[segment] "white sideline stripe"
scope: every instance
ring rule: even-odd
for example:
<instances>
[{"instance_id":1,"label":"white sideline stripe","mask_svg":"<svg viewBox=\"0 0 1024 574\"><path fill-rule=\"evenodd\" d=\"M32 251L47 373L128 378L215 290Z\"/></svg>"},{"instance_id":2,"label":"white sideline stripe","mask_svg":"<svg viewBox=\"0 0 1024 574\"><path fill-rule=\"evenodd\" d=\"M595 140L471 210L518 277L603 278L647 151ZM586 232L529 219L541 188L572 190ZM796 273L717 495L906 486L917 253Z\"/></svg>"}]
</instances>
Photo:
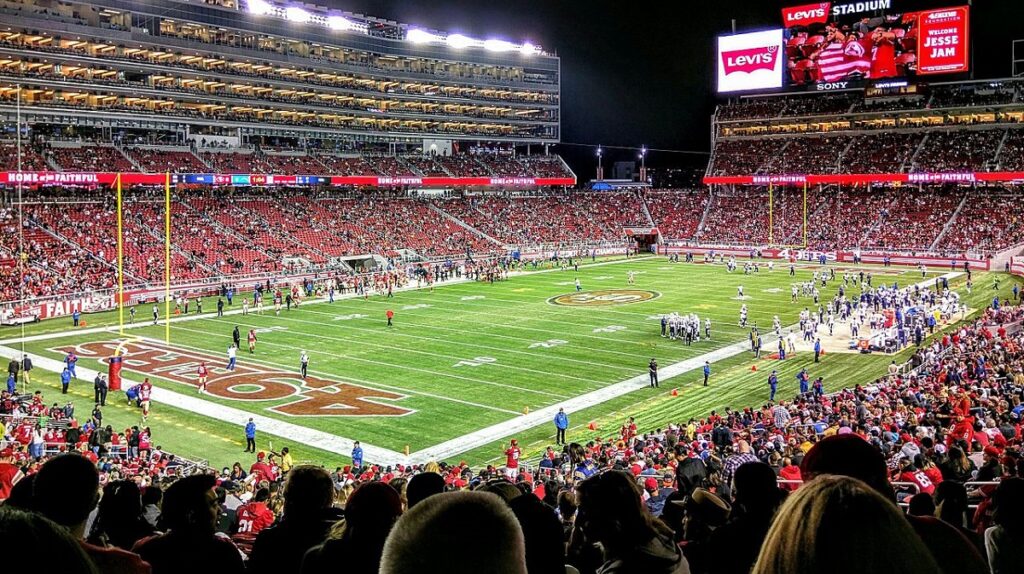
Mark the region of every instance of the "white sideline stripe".
<instances>
[{"instance_id":1,"label":"white sideline stripe","mask_svg":"<svg viewBox=\"0 0 1024 574\"><path fill-rule=\"evenodd\" d=\"M551 421L560 407L570 414L603 403L649 386L649 377L646 373L533 412L412 453L407 457L402 453L362 443L368 461L381 464L420 464L434 460L442 460ZM240 424L250 417L254 419L260 431L345 456L350 455L353 440L203 400L171 391L154 387L153 399L228 423L236 421ZM729 358L747 350L749 341L739 342L659 369L659 382L671 379L679 375L702 366L705 361L713 362ZM28 354L43 369L59 372L63 369L63 362ZM0 356L10 359L21 355L19 351L0 345ZM29 337L24 341L66 337L67 332ZM916 284L926 288L934 284L937 278L933 277ZM107 327L74 333L76 334L110 332ZM962 272L952 272L937 277L951 279L961 276ZM95 377L96 371L82 368L81 372L90 378ZM595 264L605 265L637 260L634 258ZM527 273L542 273L558 270L551 269ZM191 320L192 316L173 320ZM766 342L776 340L770 336ZM0 341L1 345L9 341Z\"/></svg>"},{"instance_id":2,"label":"white sideline stripe","mask_svg":"<svg viewBox=\"0 0 1024 574\"><path fill-rule=\"evenodd\" d=\"M542 408L520 417L494 425L413 453L409 456L411 464L419 464L434 460L443 460L464 452L490 443L515 433L524 431L544 423L551 423L559 408L563 408L569 414L588 408L649 386L649 374L643 374L549 407ZM659 383L702 366L705 361L712 363L735 356L749 349L749 341L741 341L736 343L659 369ZM934 285L935 277L916 284L923 288ZM940 276L951 280L963 273L953 272ZM775 341L776 337L767 337L766 344ZM796 324L788 327L791 331Z\"/></svg>"},{"instance_id":3,"label":"white sideline stripe","mask_svg":"<svg viewBox=\"0 0 1024 574\"><path fill-rule=\"evenodd\" d=\"M353 446L353 440L321 431L205 400L197 396L186 395L154 385L151 398L158 403L163 403L230 424L237 424L240 430L249 418L253 419L259 432L277 436L299 444L310 446L345 456L350 456ZM364 443L362 444L367 460L392 462L404 460L405 454ZM34 364L43 369L60 373L64 367L63 362L33 354L28 353ZM98 371L80 366L77 370L82 376L79 380L88 382L95 378ZM8 359L20 357L21 351L0 345L0 355ZM123 376L123 380L130 386L139 382Z\"/></svg>"}]
</instances>

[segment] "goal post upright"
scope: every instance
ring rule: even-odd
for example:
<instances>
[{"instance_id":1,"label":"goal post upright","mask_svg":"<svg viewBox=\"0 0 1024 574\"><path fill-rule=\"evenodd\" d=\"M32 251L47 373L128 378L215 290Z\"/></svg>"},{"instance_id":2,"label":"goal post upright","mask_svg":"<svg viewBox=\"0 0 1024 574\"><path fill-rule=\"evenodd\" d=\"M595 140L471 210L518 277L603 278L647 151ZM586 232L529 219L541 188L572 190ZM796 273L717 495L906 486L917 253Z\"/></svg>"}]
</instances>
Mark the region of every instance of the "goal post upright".
<instances>
[{"instance_id":1,"label":"goal post upright","mask_svg":"<svg viewBox=\"0 0 1024 574\"><path fill-rule=\"evenodd\" d=\"M801 228L799 238L795 237L796 234L785 233L782 240L776 244L774 233L774 206L775 188L774 184L769 184L768 189L769 208L768 219L769 226L768 235L768 248L791 249L799 249L803 250L808 248L808 211L809 185L805 182L802 187L801 216ZM789 243L784 241L793 234L793 241ZM786 213L782 214L785 218Z\"/></svg>"},{"instance_id":2,"label":"goal post upright","mask_svg":"<svg viewBox=\"0 0 1024 574\"><path fill-rule=\"evenodd\" d=\"M117 293L119 337L124 335L124 272L123 249L123 216L122 177L119 172L116 177L116 196L117 256L118 295Z\"/></svg>"}]
</instances>

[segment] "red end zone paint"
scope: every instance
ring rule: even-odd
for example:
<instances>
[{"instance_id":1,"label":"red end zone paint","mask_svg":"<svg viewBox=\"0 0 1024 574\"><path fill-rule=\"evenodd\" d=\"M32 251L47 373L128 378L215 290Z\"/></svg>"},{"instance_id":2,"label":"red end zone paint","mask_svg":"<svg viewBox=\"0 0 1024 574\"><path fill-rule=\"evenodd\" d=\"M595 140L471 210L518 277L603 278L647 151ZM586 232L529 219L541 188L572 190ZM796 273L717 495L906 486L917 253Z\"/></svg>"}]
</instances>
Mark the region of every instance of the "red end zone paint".
<instances>
[{"instance_id":1,"label":"red end zone paint","mask_svg":"<svg viewBox=\"0 0 1024 574\"><path fill-rule=\"evenodd\" d=\"M273 411L293 416L404 416L415 411L377 401L403 399L406 395L323 379L310 374L304 382L297 373L268 370L262 367L240 363L233 372L225 370L226 359L201 352L184 351L156 343L137 342L124 345L127 352L123 362L123 369L146 376L153 376L198 388L196 371L200 362L206 362L209 373L207 391L212 395L229 400L248 401L278 400L295 397L294 401L268 408ZM106 341L56 348L51 351L63 353L73 350L82 358L97 360L104 365L117 347L118 342Z\"/></svg>"}]
</instances>

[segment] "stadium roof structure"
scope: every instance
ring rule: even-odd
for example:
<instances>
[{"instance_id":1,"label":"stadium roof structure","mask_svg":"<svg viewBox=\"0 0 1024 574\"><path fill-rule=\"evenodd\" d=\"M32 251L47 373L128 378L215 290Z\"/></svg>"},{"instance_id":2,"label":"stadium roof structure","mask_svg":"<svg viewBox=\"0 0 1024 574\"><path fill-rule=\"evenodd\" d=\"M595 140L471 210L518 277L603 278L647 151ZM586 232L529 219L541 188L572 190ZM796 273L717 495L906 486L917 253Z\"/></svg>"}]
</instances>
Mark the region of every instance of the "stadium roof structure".
<instances>
[{"instance_id":1,"label":"stadium roof structure","mask_svg":"<svg viewBox=\"0 0 1024 574\"><path fill-rule=\"evenodd\" d=\"M519 43L499 38L477 39L458 33L451 33L414 26L354 13L332 10L325 7L302 3L278 3L267 0L246 0L245 5L248 12L255 15L277 17L300 24L318 24L339 32L352 32L374 37L381 37L396 40L402 40L417 44L443 44L455 50L476 49L499 53L506 52L517 52L524 56L529 56L537 54L552 55L533 43L526 41Z\"/></svg>"}]
</instances>

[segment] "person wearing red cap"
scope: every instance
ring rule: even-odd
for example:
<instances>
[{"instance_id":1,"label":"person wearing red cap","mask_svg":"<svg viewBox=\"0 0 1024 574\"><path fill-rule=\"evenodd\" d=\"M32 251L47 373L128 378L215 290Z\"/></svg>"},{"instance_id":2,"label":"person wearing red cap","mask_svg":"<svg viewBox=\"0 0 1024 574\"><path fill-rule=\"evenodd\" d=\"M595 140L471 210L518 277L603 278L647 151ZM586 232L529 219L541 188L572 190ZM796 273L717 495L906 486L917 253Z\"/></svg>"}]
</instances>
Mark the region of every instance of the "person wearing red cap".
<instances>
[{"instance_id":1,"label":"person wearing red cap","mask_svg":"<svg viewBox=\"0 0 1024 574\"><path fill-rule=\"evenodd\" d=\"M978 472L976 480L984 482L998 480L1002 478L1003 472L1003 468L1000 462L1001 450L993 446L988 446L983 449L983 463Z\"/></svg>"},{"instance_id":2,"label":"person wearing red cap","mask_svg":"<svg viewBox=\"0 0 1024 574\"><path fill-rule=\"evenodd\" d=\"M9 447L0 450L0 502L6 500L9 496L14 485L22 479L24 475L20 468L14 464L14 450Z\"/></svg>"},{"instance_id":3,"label":"person wearing red cap","mask_svg":"<svg viewBox=\"0 0 1024 574\"><path fill-rule=\"evenodd\" d=\"M518 474L519 470L519 459L521 454L521 450L518 446L517 439L511 439L509 448L505 450L506 460L505 475L510 480L514 480Z\"/></svg>"},{"instance_id":4,"label":"person wearing red cap","mask_svg":"<svg viewBox=\"0 0 1024 574\"><path fill-rule=\"evenodd\" d=\"M265 480L272 483L276 478L274 471L271 465L266 462L266 453L261 451L257 455L257 460L250 468L249 475L256 475L257 481L261 481Z\"/></svg>"}]
</instances>

